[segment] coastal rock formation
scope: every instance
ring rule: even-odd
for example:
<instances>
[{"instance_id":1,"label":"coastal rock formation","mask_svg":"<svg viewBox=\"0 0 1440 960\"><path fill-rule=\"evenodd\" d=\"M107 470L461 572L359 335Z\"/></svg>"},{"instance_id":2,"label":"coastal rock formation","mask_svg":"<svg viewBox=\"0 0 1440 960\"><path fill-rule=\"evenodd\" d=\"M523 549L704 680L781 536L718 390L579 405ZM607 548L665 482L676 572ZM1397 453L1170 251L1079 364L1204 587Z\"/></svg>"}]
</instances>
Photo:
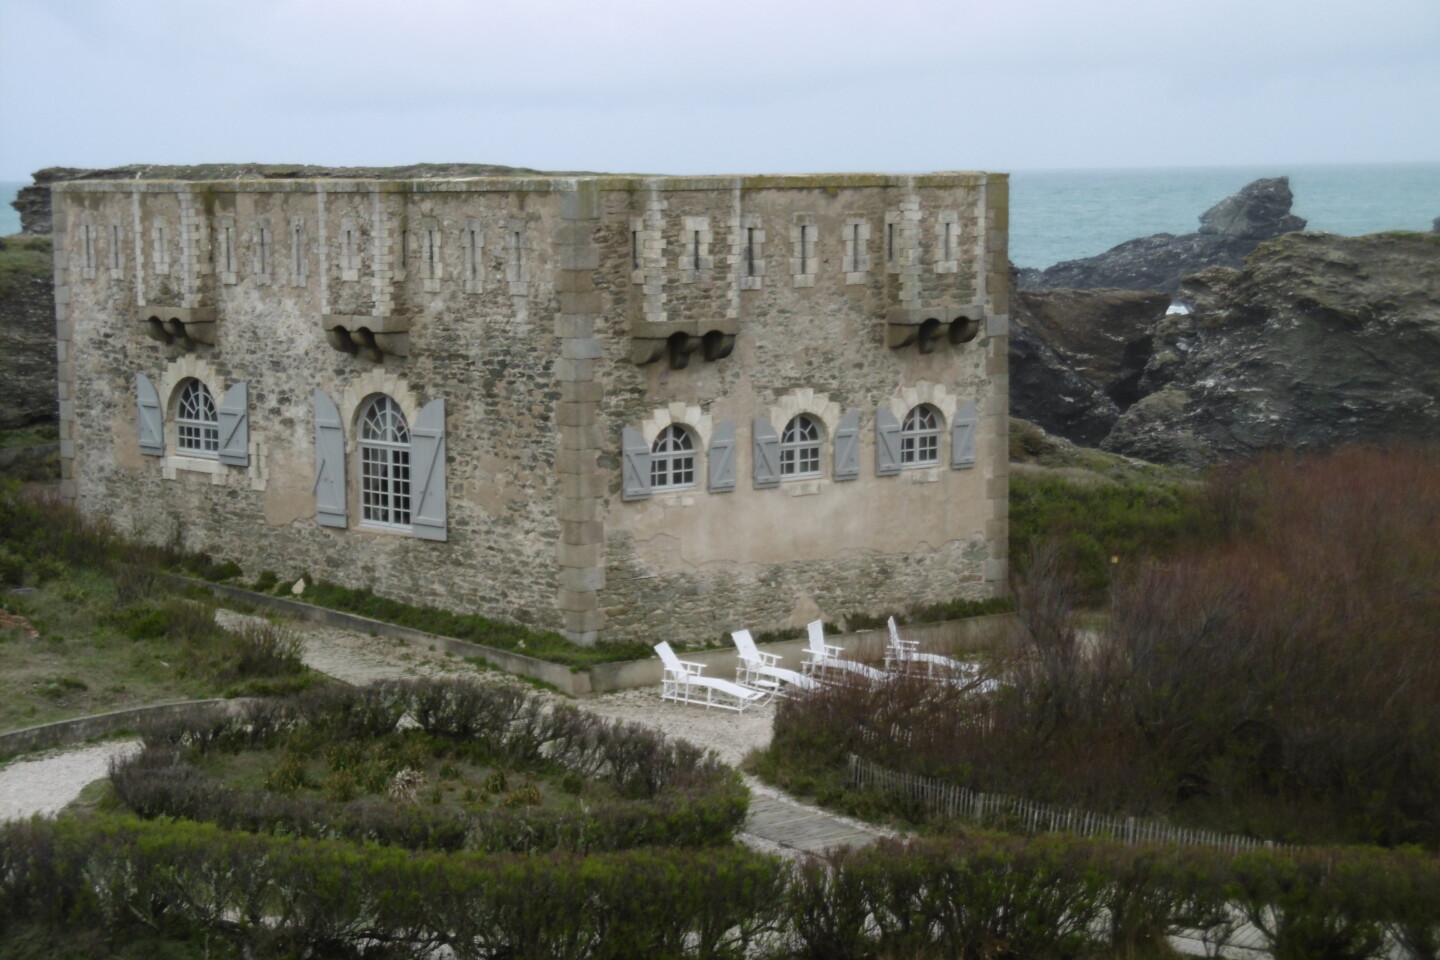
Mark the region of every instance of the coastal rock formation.
<instances>
[{"instance_id":1,"label":"coastal rock formation","mask_svg":"<svg viewBox=\"0 0 1440 960\"><path fill-rule=\"evenodd\" d=\"M1168 293L1104 289L1016 293L1011 300L1011 413L1080 444L1095 446L1107 436L1120 414L1141 396L1140 383L1151 353L1151 331L1171 302Z\"/></svg>"},{"instance_id":2,"label":"coastal rock formation","mask_svg":"<svg viewBox=\"0 0 1440 960\"><path fill-rule=\"evenodd\" d=\"M306 165L241 163L236 164L164 165L135 164L103 169L51 167L33 173L33 183L21 189L11 205L20 213L22 234L48 235L51 231L50 185L60 181L152 179L195 180L334 178L416 179L548 175L586 175L578 171L539 171L534 169L487 164L459 163L430 163L391 167L330 167Z\"/></svg>"},{"instance_id":3,"label":"coastal rock formation","mask_svg":"<svg viewBox=\"0 0 1440 960\"><path fill-rule=\"evenodd\" d=\"M1180 236L1164 233L1127 241L1098 256L1062 262L1043 270L1020 270L1020 290L1087 289L1115 287L1133 290L1162 290L1174 294L1182 278L1211 266L1239 267L1258 243L1305 227L1306 221L1289 213L1293 199L1287 176L1254 181L1236 194L1222 200L1201 215L1199 232Z\"/></svg>"},{"instance_id":4,"label":"coastal rock formation","mask_svg":"<svg viewBox=\"0 0 1440 960\"><path fill-rule=\"evenodd\" d=\"M1136 390L1143 396L1122 412L1101 448L1154 461L1195 465L1249 455L1271 447L1331 447L1349 442L1440 441L1440 236L1420 233L1394 233L1352 238L1320 233L1291 233L1257 247L1241 270L1217 266L1186 279L1178 294L1194 311L1163 316L1152 328L1152 350Z\"/></svg>"},{"instance_id":5,"label":"coastal rock formation","mask_svg":"<svg viewBox=\"0 0 1440 960\"><path fill-rule=\"evenodd\" d=\"M0 385L0 429L13 429L39 423L53 423L57 417L57 360L55 342L55 312L52 277L47 269L42 272L20 268L10 262L17 252L0 249L0 359ZM42 260L48 268L49 258L48 249L34 252L33 260ZM31 242L49 244L45 239ZM0 243L13 244L14 239Z\"/></svg>"}]
</instances>

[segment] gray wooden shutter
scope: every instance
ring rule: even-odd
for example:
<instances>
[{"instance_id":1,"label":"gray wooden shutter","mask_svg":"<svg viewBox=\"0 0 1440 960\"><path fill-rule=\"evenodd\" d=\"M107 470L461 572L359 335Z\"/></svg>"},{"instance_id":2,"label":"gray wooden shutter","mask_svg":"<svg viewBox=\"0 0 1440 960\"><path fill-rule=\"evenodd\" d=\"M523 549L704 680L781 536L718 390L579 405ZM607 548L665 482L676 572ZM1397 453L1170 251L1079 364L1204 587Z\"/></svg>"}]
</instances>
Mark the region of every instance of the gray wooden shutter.
<instances>
[{"instance_id":1,"label":"gray wooden shutter","mask_svg":"<svg viewBox=\"0 0 1440 960\"><path fill-rule=\"evenodd\" d=\"M345 443L343 423L336 405L323 391L316 389L314 393L316 476L313 487L316 500L318 522L322 525L346 528L348 521L345 476Z\"/></svg>"},{"instance_id":2,"label":"gray wooden shutter","mask_svg":"<svg viewBox=\"0 0 1440 960\"><path fill-rule=\"evenodd\" d=\"M780 482L780 438L767 418L755 418L752 423L754 461L753 478L753 486L758 489L778 486Z\"/></svg>"},{"instance_id":3,"label":"gray wooden shutter","mask_svg":"<svg viewBox=\"0 0 1440 960\"><path fill-rule=\"evenodd\" d=\"M951 464L952 468L966 468L973 467L975 463L975 431L977 420L976 407L974 401L967 401L956 412L951 431L952 453Z\"/></svg>"},{"instance_id":4,"label":"gray wooden shutter","mask_svg":"<svg viewBox=\"0 0 1440 960\"><path fill-rule=\"evenodd\" d=\"M218 411L219 443L218 459L224 464L247 467L249 458L248 445L248 390L245 382L240 382L231 386L224 395Z\"/></svg>"},{"instance_id":5,"label":"gray wooden shutter","mask_svg":"<svg viewBox=\"0 0 1440 960\"><path fill-rule=\"evenodd\" d=\"M443 399L436 399L425 405L417 417L411 429L411 469L413 502L411 520L412 533L422 538L440 541L448 540L447 521L445 420L445 403Z\"/></svg>"},{"instance_id":6,"label":"gray wooden shutter","mask_svg":"<svg viewBox=\"0 0 1440 960\"><path fill-rule=\"evenodd\" d=\"M834 433L835 455L833 476L836 481L855 480L859 474L858 436L859 432L859 410L850 410L845 413L838 425Z\"/></svg>"},{"instance_id":7,"label":"gray wooden shutter","mask_svg":"<svg viewBox=\"0 0 1440 960\"><path fill-rule=\"evenodd\" d=\"M622 500L629 501L649 498L651 492L651 450L640 431L627 427L622 429Z\"/></svg>"},{"instance_id":8,"label":"gray wooden shutter","mask_svg":"<svg viewBox=\"0 0 1440 960\"><path fill-rule=\"evenodd\" d=\"M875 429L876 437L876 476L897 475L901 469L900 447L901 425L894 415L886 408L877 408Z\"/></svg>"},{"instance_id":9,"label":"gray wooden shutter","mask_svg":"<svg viewBox=\"0 0 1440 960\"><path fill-rule=\"evenodd\" d=\"M164 453L164 433L163 412L157 391L152 382L145 374L136 372L137 432L139 447L142 454L161 457Z\"/></svg>"},{"instance_id":10,"label":"gray wooden shutter","mask_svg":"<svg viewBox=\"0 0 1440 960\"><path fill-rule=\"evenodd\" d=\"M718 425L713 433L707 456L708 478L708 492L730 492L736 488L735 464L734 460L735 428L733 421L727 421Z\"/></svg>"}]
</instances>

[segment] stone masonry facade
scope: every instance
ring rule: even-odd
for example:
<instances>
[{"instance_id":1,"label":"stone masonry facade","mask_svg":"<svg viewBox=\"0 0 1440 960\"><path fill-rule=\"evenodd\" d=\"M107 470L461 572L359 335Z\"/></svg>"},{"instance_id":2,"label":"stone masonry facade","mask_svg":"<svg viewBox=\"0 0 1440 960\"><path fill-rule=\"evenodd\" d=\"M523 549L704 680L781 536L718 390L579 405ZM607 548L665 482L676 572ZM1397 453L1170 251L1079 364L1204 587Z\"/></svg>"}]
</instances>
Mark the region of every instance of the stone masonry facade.
<instances>
[{"instance_id":1,"label":"stone masonry facade","mask_svg":"<svg viewBox=\"0 0 1440 960\"><path fill-rule=\"evenodd\" d=\"M1007 578L1007 180L1002 174L944 173L924 175L466 178L427 180L94 181L58 184L53 195L63 497L131 534L236 560L246 572L322 578L414 602L558 630L575 641L708 639L740 626L763 630L1005 591Z\"/></svg>"}]
</instances>

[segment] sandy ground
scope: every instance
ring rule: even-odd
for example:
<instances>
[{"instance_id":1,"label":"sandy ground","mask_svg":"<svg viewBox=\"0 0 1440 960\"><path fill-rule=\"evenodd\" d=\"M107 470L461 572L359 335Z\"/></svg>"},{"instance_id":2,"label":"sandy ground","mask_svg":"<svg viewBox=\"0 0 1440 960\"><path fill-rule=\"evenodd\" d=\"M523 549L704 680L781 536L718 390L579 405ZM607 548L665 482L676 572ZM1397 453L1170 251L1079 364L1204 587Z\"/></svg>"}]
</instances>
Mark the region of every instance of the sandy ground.
<instances>
[{"instance_id":1,"label":"sandy ground","mask_svg":"<svg viewBox=\"0 0 1440 960\"><path fill-rule=\"evenodd\" d=\"M18 759L0 768L0 821L24 818L35 814L48 815L56 813L77 797L86 785L107 775L110 759L140 749L138 740L105 742Z\"/></svg>"}]
</instances>

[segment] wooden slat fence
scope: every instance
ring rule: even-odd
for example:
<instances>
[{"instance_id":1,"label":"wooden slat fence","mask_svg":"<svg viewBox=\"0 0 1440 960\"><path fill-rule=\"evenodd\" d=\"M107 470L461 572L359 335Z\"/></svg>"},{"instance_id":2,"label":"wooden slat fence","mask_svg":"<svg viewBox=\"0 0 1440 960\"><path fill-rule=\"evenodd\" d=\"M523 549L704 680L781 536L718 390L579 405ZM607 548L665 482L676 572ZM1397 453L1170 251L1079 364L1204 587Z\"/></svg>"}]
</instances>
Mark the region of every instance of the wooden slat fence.
<instances>
[{"instance_id":1,"label":"wooden slat fence","mask_svg":"<svg viewBox=\"0 0 1440 960\"><path fill-rule=\"evenodd\" d=\"M849 785L855 788L876 790L905 797L932 812L982 825L987 824L1029 834L1063 830L1087 837L1104 837L1132 844L1178 844L1211 846L1234 852L1252 849L1278 847L1275 843L1237 835L1179 827L1159 821L1100 814L1069 808L1055 807L1012 796L984 793L937 780L891 770L852 754L849 758Z\"/></svg>"}]
</instances>

